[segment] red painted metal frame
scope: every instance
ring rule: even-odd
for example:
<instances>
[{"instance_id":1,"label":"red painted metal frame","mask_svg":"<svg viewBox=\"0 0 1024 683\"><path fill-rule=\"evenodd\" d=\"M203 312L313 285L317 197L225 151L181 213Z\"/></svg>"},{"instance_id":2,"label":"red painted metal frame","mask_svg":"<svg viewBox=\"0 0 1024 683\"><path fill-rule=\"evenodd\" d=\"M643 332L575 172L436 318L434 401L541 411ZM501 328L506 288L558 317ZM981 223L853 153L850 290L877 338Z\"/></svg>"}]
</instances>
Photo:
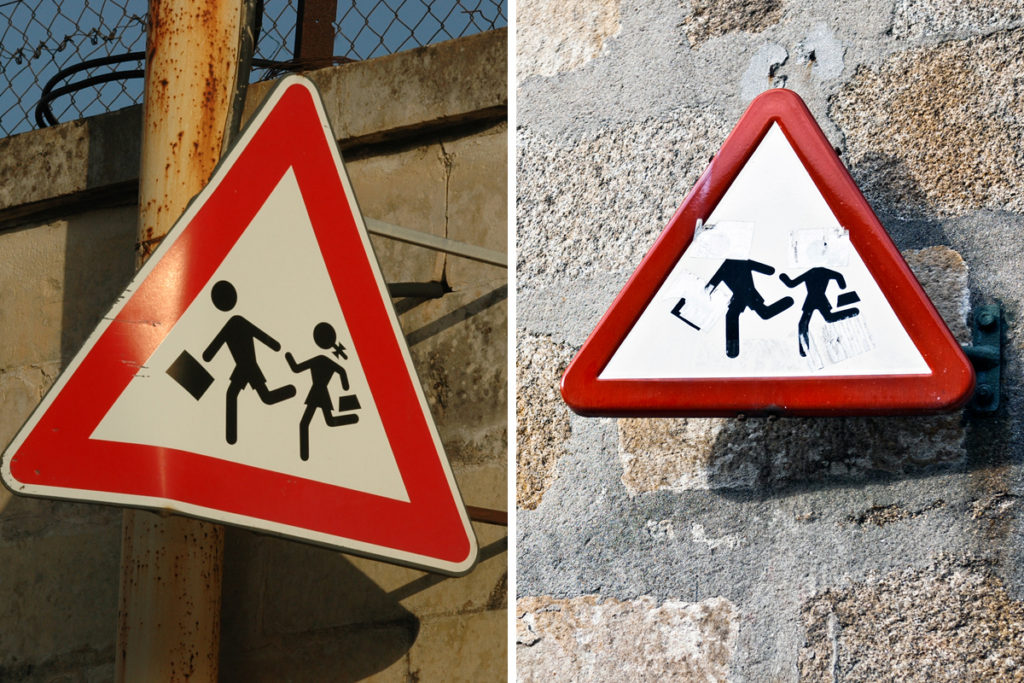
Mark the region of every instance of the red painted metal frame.
<instances>
[{"instance_id":1,"label":"red painted metal frame","mask_svg":"<svg viewBox=\"0 0 1024 683\"><path fill-rule=\"evenodd\" d=\"M589 416L718 416L776 414L819 416L935 413L959 408L969 399L975 383L974 370L800 97L791 91L778 89L765 92L753 101L682 205L566 370L560 386L564 400L577 413ZM778 124L841 225L849 231L852 243L930 369L927 375L819 376L803 378L643 379L597 379L692 240L697 219L707 219L773 124Z\"/></svg>"},{"instance_id":2,"label":"red painted metal frame","mask_svg":"<svg viewBox=\"0 0 1024 683\"><path fill-rule=\"evenodd\" d=\"M156 254L158 261L96 341L9 463L13 490L26 493L42 487L43 495L139 505L132 497L180 502L206 510L197 516L224 522L221 512L242 517L258 530L262 521L459 564L476 554L439 453L397 340L386 307L391 305L378 285L337 166L309 86L289 85L272 111L192 219L166 252ZM144 445L93 440L89 435L203 288L289 168L294 171L326 265L410 500L406 502L183 451ZM394 561L387 553L354 551ZM58 489L76 489L65 497Z\"/></svg>"}]
</instances>

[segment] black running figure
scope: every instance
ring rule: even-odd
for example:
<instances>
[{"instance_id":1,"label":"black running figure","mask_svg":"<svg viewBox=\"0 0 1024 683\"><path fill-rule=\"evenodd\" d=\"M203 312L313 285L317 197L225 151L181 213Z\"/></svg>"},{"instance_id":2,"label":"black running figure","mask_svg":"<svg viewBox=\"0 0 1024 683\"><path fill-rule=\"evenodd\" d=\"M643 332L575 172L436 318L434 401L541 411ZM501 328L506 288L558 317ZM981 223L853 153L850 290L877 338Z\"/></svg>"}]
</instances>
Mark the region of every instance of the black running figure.
<instances>
[{"instance_id":1,"label":"black running figure","mask_svg":"<svg viewBox=\"0 0 1024 683\"><path fill-rule=\"evenodd\" d=\"M270 391L256 360L255 341L258 340L276 352L281 348L279 343L242 316L234 315L227 322L202 354L203 360L209 362L214 358L222 345L226 345L235 363L226 394L226 442L234 445L237 441L237 399L240 392L248 385L255 389L263 403L270 405L291 398L297 394L294 385L287 385ZM222 280L216 283L211 290L212 301L219 310L227 312L234 308L237 301L237 292L231 283Z\"/></svg>"},{"instance_id":2,"label":"black running figure","mask_svg":"<svg viewBox=\"0 0 1024 683\"><path fill-rule=\"evenodd\" d=\"M780 274L780 280L791 289L803 283L808 291L802 307L803 312L798 324L798 336L799 354L806 357L809 346L809 324L815 311L819 312L825 321L830 323L853 317L859 314L859 309L854 307L834 312L825 292L831 280L835 280L842 290L846 288L845 278L840 273L824 267L814 267L795 278L790 278L784 273Z\"/></svg>"},{"instance_id":3,"label":"black running figure","mask_svg":"<svg viewBox=\"0 0 1024 683\"><path fill-rule=\"evenodd\" d=\"M309 457L309 426L317 410L321 411L328 426L334 427L358 422L358 415L349 413L332 416L332 400L328 387L331 377L335 374L339 375L343 390L350 389L346 371L332 359L325 355L319 355L297 364L290 352L285 357L293 372L298 373L309 369L313 383L305 400L306 409L300 421L300 458L305 462ZM333 353L338 357L346 358L343 345L336 342L336 332L330 324L322 322L314 326L313 335L315 343L322 349L334 349Z\"/></svg>"},{"instance_id":4,"label":"black running figure","mask_svg":"<svg viewBox=\"0 0 1024 683\"><path fill-rule=\"evenodd\" d=\"M721 283L725 284L732 293L726 314L726 355L730 358L736 358L740 352L739 335L739 316L749 308L766 320L775 316L789 308L795 301L787 296L770 305L766 305L763 298L754 285L752 273L756 271L767 275L774 275L775 269L771 266L751 260L726 259L704 288L711 293Z\"/></svg>"}]
</instances>

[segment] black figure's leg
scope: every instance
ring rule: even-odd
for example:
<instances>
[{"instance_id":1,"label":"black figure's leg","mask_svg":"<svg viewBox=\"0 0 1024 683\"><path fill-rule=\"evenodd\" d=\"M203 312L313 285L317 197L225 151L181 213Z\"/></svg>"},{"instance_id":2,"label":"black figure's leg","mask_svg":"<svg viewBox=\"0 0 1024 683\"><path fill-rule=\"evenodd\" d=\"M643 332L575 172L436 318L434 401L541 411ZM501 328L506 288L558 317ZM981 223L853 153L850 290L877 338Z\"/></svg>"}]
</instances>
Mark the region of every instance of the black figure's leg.
<instances>
[{"instance_id":1,"label":"black figure's leg","mask_svg":"<svg viewBox=\"0 0 1024 683\"><path fill-rule=\"evenodd\" d=\"M805 310L804 311L798 324L798 343L800 356L806 357L809 346L809 324L815 309Z\"/></svg>"},{"instance_id":2,"label":"black figure's leg","mask_svg":"<svg viewBox=\"0 0 1024 683\"><path fill-rule=\"evenodd\" d=\"M322 410L326 424L330 427L333 427L357 423L359 418L357 414L351 413L343 413L336 416L331 414L330 409L326 407L322 407Z\"/></svg>"},{"instance_id":3,"label":"black figure's leg","mask_svg":"<svg viewBox=\"0 0 1024 683\"><path fill-rule=\"evenodd\" d=\"M242 383L231 382L227 390L226 397L226 440L228 444L235 444L237 441L237 399L239 394L244 386Z\"/></svg>"},{"instance_id":4,"label":"black figure's leg","mask_svg":"<svg viewBox=\"0 0 1024 683\"><path fill-rule=\"evenodd\" d=\"M316 411L316 406L311 405L307 405L304 413L300 421L299 429L300 433L300 456L301 460L305 461L309 459L309 425Z\"/></svg>"},{"instance_id":5,"label":"black figure's leg","mask_svg":"<svg viewBox=\"0 0 1024 683\"><path fill-rule=\"evenodd\" d=\"M859 308L853 308L842 310L837 312L830 309L823 308L819 308L819 310L826 322L830 323L853 317L859 314Z\"/></svg>"},{"instance_id":6,"label":"black figure's leg","mask_svg":"<svg viewBox=\"0 0 1024 683\"><path fill-rule=\"evenodd\" d=\"M750 303L750 307L763 319L769 319L788 309L794 302L792 297L786 296L770 305L765 305L763 300L759 299Z\"/></svg>"},{"instance_id":7,"label":"black figure's leg","mask_svg":"<svg viewBox=\"0 0 1024 683\"><path fill-rule=\"evenodd\" d=\"M736 306L730 305L726 314L726 353L728 358L736 358L739 354L739 316L745 310L745 306Z\"/></svg>"},{"instance_id":8,"label":"black figure's leg","mask_svg":"<svg viewBox=\"0 0 1024 683\"><path fill-rule=\"evenodd\" d=\"M273 390L269 390L264 382L253 385L261 399L264 403L270 405L291 398L296 395L296 389L293 385L289 385Z\"/></svg>"}]
</instances>

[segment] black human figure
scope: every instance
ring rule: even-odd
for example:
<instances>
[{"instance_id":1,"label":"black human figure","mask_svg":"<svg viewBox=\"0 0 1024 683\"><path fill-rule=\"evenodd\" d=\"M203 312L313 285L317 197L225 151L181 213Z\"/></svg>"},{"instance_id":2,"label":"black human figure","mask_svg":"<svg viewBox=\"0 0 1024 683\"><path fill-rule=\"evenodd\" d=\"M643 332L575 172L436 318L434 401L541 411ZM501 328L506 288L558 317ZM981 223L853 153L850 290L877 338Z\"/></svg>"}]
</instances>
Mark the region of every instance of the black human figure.
<instances>
[{"instance_id":1,"label":"black human figure","mask_svg":"<svg viewBox=\"0 0 1024 683\"><path fill-rule=\"evenodd\" d=\"M720 283L724 283L730 290L732 294L726 314L726 355L730 358L736 358L739 354L739 317L747 309L753 310L763 319L767 320L789 308L795 301L787 296L770 305L766 305L764 300L754 285L752 273L756 271L768 275L774 274L775 269L771 266L751 260L726 259L704 288L711 293Z\"/></svg>"},{"instance_id":2,"label":"black human figure","mask_svg":"<svg viewBox=\"0 0 1024 683\"><path fill-rule=\"evenodd\" d=\"M803 283L808 291L802 307L803 312L798 324L798 343L800 356L806 356L809 345L809 324L815 311L819 312L825 321L830 323L853 317L859 314L859 309L854 307L834 312L825 292L831 280L835 280L842 290L846 288L845 278L840 273L824 267L814 267L795 278L790 278L784 273L780 274L780 280L791 289Z\"/></svg>"},{"instance_id":3,"label":"black human figure","mask_svg":"<svg viewBox=\"0 0 1024 683\"><path fill-rule=\"evenodd\" d=\"M294 397L297 391L293 385L287 385L270 391L256 360L255 341L259 340L274 351L281 350L278 342L242 316L234 315L227 322L202 354L203 360L209 362L214 358L222 345L226 345L235 364L226 393L226 440L229 445L237 442L237 397L246 386L254 387L263 403L270 405ZM237 301L237 292L231 283L223 280L216 283L211 290L212 301L219 310L227 312L234 308Z\"/></svg>"},{"instance_id":4,"label":"black human figure","mask_svg":"<svg viewBox=\"0 0 1024 683\"><path fill-rule=\"evenodd\" d=\"M287 352L285 356L293 372L298 373L306 370L310 371L312 384L305 400L306 409L300 421L300 458L304 461L309 459L309 426L317 410L321 411L328 426L334 427L358 422L358 415L350 413L332 416L332 402L328 387L331 377L335 374L339 375L343 389L348 391L349 384L346 372L340 365L326 355L319 355L297 364L291 353ZM344 347L336 342L336 332L330 324L322 322L315 326L313 336L315 343L322 349L334 348L335 355L345 358Z\"/></svg>"}]
</instances>

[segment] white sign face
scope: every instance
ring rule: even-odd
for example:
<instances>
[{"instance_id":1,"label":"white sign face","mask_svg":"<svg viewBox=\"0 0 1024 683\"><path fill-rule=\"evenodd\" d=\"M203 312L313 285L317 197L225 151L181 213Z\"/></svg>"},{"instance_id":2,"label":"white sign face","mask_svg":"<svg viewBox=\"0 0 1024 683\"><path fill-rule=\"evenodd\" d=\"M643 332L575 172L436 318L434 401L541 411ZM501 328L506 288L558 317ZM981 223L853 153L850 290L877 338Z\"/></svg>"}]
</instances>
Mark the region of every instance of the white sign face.
<instances>
[{"instance_id":1,"label":"white sign face","mask_svg":"<svg viewBox=\"0 0 1024 683\"><path fill-rule=\"evenodd\" d=\"M199 295L90 435L92 439L165 447L213 457L408 502L406 490L328 274L293 171L288 171ZM347 412L355 421L329 426L317 411L305 427L308 440L303 458L300 427L314 389L309 371L295 373L290 366L286 353L298 364L323 354L343 370L347 387L343 389L336 371L323 377L331 396L331 412L338 393L359 407ZM267 393L288 397L267 404L250 384L236 394L233 407L227 407L227 395L240 368L234 355L243 344L255 352L255 366L264 379ZM183 352L190 354L216 381L197 399L168 371ZM233 349L234 341L213 348L215 334L238 316L281 345L276 352L256 335ZM218 282L228 282L236 291L237 302L228 312L216 307L212 291ZM345 357L317 345L313 331L322 323L329 325ZM235 435L229 442L226 432L227 412L234 411Z\"/></svg>"},{"instance_id":2,"label":"white sign face","mask_svg":"<svg viewBox=\"0 0 1024 683\"><path fill-rule=\"evenodd\" d=\"M774 123L680 259L598 377L602 379L751 378L878 375L927 375L931 371L778 125Z\"/></svg>"}]
</instances>

